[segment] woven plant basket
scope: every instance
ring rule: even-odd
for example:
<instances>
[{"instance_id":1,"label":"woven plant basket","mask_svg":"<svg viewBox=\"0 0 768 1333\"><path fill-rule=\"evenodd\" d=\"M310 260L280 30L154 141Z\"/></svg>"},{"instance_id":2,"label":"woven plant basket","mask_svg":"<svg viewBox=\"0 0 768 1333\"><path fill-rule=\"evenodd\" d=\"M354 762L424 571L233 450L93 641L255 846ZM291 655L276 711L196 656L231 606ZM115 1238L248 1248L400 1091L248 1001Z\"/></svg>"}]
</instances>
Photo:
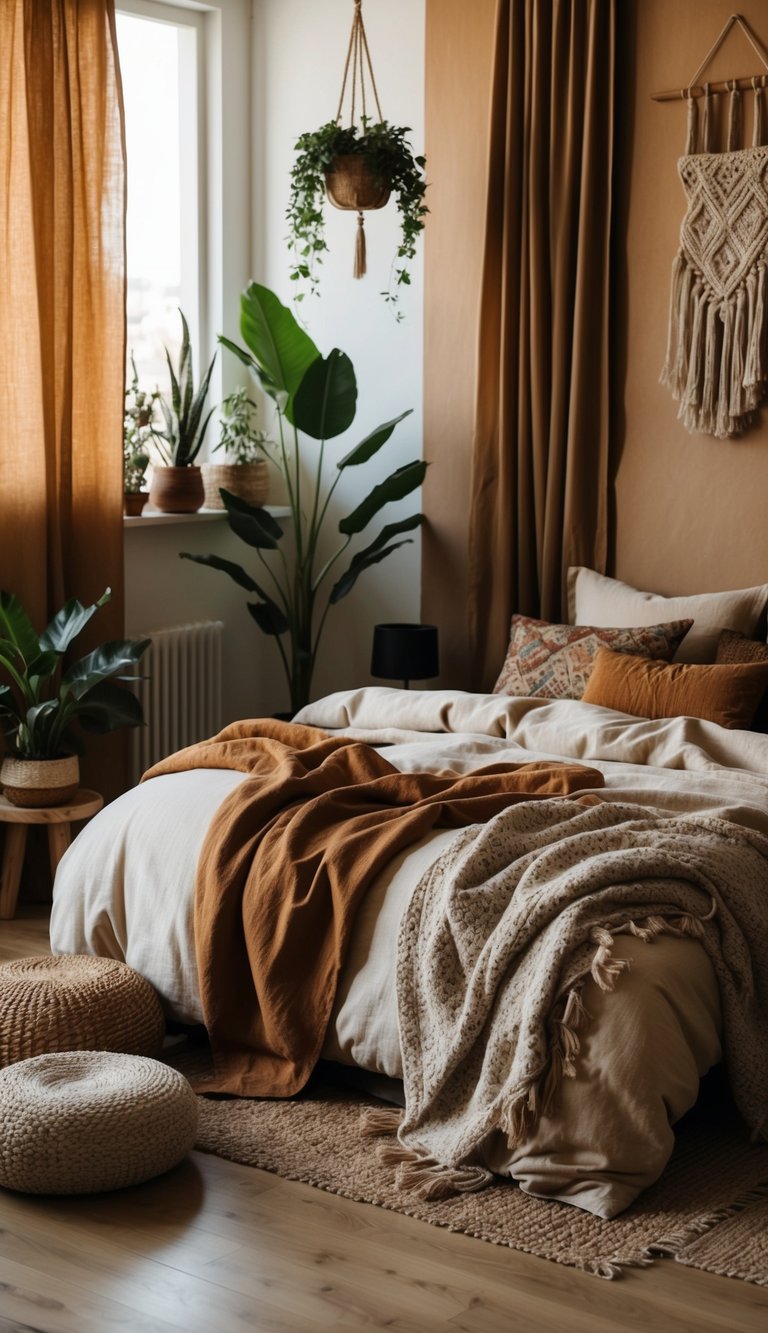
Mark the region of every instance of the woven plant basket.
<instances>
[{"instance_id":1,"label":"woven plant basket","mask_svg":"<svg viewBox=\"0 0 768 1333\"><path fill-rule=\"evenodd\" d=\"M175 1166L193 1146L197 1131L199 1104L188 1082L179 1072L154 1060L129 1055L87 1051L37 1056L0 1071L0 1186L33 1194L75 1194L103 1191L134 1185L158 1175Z\"/></svg>"},{"instance_id":2,"label":"woven plant basket","mask_svg":"<svg viewBox=\"0 0 768 1333\"><path fill-rule=\"evenodd\" d=\"M336 158L332 168L325 175L327 197L332 204L339 209L353 211L368 211L384 207L390 198L390 187L376 178L364 157L360 154L345 154Z\"/></svg>"},{"instance_id":3,"label":"woven plant basket","mask_svg":"<svg viewBox=\"0 0 768 1333\"><path fill-rule=\"evenodd\" d=\"M160 1050L165 1032L165 1021L159 997L147 980L118 960L83 955L35 956L0 964L0 1068L48 1052L80 1050L120 1051L138 1055L154 1055Z\"/></svg>"},{"instance_id":4,"label":"woven plant basket","mask_svg":"<svg viewBox=\"0 0 768 1333\"><path fill-rule=\"evenodd\" d=\"M79 789L79 763L77 755L62 758L47 760L35 760L6 757L0 768L0 779L5 797L10 803L19 807L40 808L65 804Z\"/></svg>"},{"instance_id":5,"label":"woven plant basket","mask_svg":"<svg viewBox=\"0 0 768 1333\"><path fill-rule=\"evenodd\" d=\"M201 468L205 495L204 506L210 509L224 509L219 492L221 487L255 507L261 507L267 502L269 491L269 470L265 460L251 463L239 464L203 464Z\"/></svg>"}]
</instances>

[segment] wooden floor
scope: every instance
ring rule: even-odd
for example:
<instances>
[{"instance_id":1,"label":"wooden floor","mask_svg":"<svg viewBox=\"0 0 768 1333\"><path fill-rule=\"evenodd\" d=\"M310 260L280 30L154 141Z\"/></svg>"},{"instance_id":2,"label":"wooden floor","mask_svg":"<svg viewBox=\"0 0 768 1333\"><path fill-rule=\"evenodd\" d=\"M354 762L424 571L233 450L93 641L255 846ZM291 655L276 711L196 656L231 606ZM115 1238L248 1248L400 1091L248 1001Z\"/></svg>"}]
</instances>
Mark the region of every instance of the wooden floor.
<instances>
[{"instance_id":1,"label":"wooden floor","mask_svg":"<svg viewBox=\"0 0 768 1333\"><path fill-rule=\"evenodd\" d=\"M181 1328L189 1333L228 1333L243 1330L306 1333L339 1330L391 1329L399 1333L491 1333L512 1329L517 1333L614 1333L652 1329L656 1333L738 1333L768 1329L768 1289L696 1272L668 1260L611 1282L462 1236L197 1152L173 1172L143 1186L108 1195L53 1200L0 1192L0 1330L39 1330L43 1333L149 1333ZM21 909L20 920L0 923L0 959L48 951L45 909Z\"/></svg>"}]
</instances>

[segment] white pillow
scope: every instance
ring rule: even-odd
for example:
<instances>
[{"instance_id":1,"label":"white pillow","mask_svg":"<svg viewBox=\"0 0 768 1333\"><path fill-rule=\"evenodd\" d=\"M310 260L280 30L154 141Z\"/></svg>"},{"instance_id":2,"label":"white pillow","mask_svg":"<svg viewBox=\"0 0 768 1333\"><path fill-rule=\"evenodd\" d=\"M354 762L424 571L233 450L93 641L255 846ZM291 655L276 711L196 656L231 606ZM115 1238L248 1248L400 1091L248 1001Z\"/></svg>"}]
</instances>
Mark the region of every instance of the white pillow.
<instances>
[{"instance_id":1,"label":"white pillow","mask_svg":"<svg viewBox=\"0 0 768 1333\"><path fill-rule=\"evenodd\" d=\"M694 623L675 655L673 661L707 663L715 662L719 632L727 627L753 638L768 605L768 584L746 589L677 597L667 597L638 590L622 582L602 575L585 567L571 567L568 572L568 601L569 619L572 624L620 628L652 625L664 621L693 619Z\"/></svg>"}]
</instances>

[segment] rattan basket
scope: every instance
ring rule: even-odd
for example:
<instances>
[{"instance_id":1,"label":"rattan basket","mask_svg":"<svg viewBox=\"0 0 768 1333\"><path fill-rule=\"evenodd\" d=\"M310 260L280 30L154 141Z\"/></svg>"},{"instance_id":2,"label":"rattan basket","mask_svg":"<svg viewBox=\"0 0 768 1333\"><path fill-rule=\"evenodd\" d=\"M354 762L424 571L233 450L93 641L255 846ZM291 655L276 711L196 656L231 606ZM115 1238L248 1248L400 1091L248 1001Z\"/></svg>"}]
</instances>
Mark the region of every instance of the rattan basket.
<instances>
[{"instance_id":1,"label":"rattan basket","mask_svg":"<svg viewBox=\"0 0 768 1333\"><path fill-rule=\"evenodd\" d=\"M332 169L325 173L326 191L329 200L337 208L350 211L365 211L378 209L385 206L390 196L390 187L376 178L364 157L360 154L343 154L335 159Z\"/></svg>"},{"instance_id":2,"label":"rattan basket","mask_svg":"<svg viewBox=\"0 0 768 1333\"><path fill-rule=\"evenodd\" d=\"M6 799L16 806L30 808L40 808L65 804L79 789L79 761L77 756L68 756L56 759L44 760L20 759L7 755L0 768L0 784Z\"/></svg>"},{"instance_id":3,"label":"rattan basket","mask_svg":"<svg viewBox=\"0 0 768 1333\"><path fill-rule=\"evenodd\" d=\"M256 507L261 507L267 502L269 491L269 478L268 465L264 460L251 463L237 464L202 464L202 472L205 495L204 506L210 509L224 509L219 492L221 487Z\"/></svg>"}]
</instances>

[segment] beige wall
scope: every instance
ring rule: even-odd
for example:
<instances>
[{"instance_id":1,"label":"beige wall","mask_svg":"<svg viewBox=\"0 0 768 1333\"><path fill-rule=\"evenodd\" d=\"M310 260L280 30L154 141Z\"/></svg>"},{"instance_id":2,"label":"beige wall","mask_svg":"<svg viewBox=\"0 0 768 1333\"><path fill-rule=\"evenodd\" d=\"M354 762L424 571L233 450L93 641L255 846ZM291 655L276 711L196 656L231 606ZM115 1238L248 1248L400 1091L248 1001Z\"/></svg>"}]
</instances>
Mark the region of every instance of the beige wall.
<instances>
[{"instance_id":1,"label":"beige wall","mask_svg":"<svg viewBox=\"0 0 768 1333\"><path fill-rule=\"evenodd\" d=\"M677 405L658 379L665 352L670 275L685 203L675 164L684 146L686 112L683 102L655 103L650 93L684 83L692 76L732 9L729 0L621 0L620 100L622 111L617 166L615 405L613 437L614 476L612 573L639 586L667 593L744 586L768 580L768 409L745 437L724 442L689 434L676 419ZM431 208L425 252L425 455L431 463L424 494L430 529L423 546L422 617L441 627L444 684L471 688L466 665L466 549L475 377L477 305L482 259L486 172L487 123L492 62L494 0L426 0L426 137ZM759 61L741 34L734 31L711 67L711 79L757 72ZM766 0L747 0L741 11L768 44ZM751 97L744 97L745 118L751 134Z\"/></svg>"},{"instance_id":2,"label":"beige wall","mask_svg":"<svg viewBox=\"0 0 768 1333\"><path fill-rule=\"evenodd\" d=\"M759 424L732 442L690 435L676 418L677 405L658 380L665 350L671 265L684 211L684 198L675 163L684 146L686 109L683 102L656 103L650 93L683 84L692 76L733 8L729 0L624 0L629 16L625 57L627 114L618 168L626 242L621 255L619 325L624 331L625 345L617 377L615 574L639 586L667 593L752 585L768 580L768 409ZM708 73L711 80L759 72L760 62L740 32L732 31ZM747 0L739 9L768 44L768 7L763 0ZM751 96L743 98L747 128L751 137Z\"/></svg>"}]
</instances>

